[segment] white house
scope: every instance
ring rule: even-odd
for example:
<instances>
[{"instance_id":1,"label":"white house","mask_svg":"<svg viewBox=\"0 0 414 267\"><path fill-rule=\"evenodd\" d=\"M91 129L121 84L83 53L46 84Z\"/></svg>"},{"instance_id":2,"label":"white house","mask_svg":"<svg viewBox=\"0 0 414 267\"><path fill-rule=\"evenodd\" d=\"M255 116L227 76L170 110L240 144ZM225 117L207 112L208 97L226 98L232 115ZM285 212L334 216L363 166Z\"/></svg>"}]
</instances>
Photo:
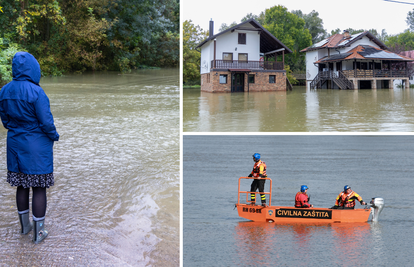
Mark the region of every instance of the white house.
<instances>
[{"instance_id":1,"label":"white house","mask_svg":"<svg viewBox=\"0 0 414 267\"><path fill-rule=\"evenodd\" d=\"M368 89L393 88L393 80L398 79L405 81L406 86L408 86L408 79L407 62L414 61L408 57L391 52L387 50L387 46L368 31L352 35L345 30L343 34L336 34L301 51L306 53L306 74L307 88L315 89L324 88L355 89Z\"/></svg>"},{"instance_id":2,"label":"white house","mask_svg":"<svg viewBox=\"0 0 414 267\"><path fill-rule=\"evenodd\" d=\"M200 68L201 78L201 90L211 92L238 92L259 91L286 90L286 73L284 69L284 55L293 52L271 34L256 21L254 19L250 19L224 31L214 35L214 23L210 20L209 37L197 46L201 53L201 64Z\"/></svg>"}]
</instances>

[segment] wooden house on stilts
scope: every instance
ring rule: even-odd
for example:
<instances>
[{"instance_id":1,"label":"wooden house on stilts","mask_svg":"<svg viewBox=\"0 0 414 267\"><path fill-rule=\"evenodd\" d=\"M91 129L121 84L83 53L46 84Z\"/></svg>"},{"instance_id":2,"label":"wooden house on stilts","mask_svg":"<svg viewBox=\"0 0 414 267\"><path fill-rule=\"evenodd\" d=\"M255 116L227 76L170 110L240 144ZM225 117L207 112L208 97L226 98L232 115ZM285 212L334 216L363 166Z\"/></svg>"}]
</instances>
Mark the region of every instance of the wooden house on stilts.
<instances>
[{"instance_id":1,"label":"wooden house on stilts","mask_svg":"<svg viewBox=\"0 0 414 267\"><path fill-rule=\"evenodd\" d=\"M408 57L388 51L388 47L372 34L367 31L352 35L346 31L342 34L336 34L301 51L306 53L306 80L307 88L314 89L379 89L384 88L393 89L393 81L396 79L403 80L406 88L409 88L409 78L410 74L406 63L414 60Z\"/></svg>"}]
</instances>

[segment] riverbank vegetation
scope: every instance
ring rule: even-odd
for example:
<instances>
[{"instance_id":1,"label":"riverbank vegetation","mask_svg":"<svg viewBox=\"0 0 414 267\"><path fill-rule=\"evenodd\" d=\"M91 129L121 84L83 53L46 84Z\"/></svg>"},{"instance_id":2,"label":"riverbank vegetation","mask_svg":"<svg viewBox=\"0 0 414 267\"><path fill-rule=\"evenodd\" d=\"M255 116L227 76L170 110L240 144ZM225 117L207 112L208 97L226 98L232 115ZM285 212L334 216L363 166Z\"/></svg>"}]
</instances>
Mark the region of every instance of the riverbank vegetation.
<instances>
[{"instance_id":1,"label":"riverbank vegetation","mask_svg":"<svg viewBox=\"0 0 414 267\"><path fill-rule=\"evenodd\" d=\"M365 31L369 31L385 44L393 52L399 53L403 51L414 50L414 9L407 14L407 21L408 28L401 33L396 35L388 35L384 28L380 33L374 29L340 29L332 30L329 34L323 26L323 20L319 17L319 13L314 10L308 14L303 14L302 10L295 10L289 11L285 6L278 5L269 8L257 15L251 13L242 18L240 22L234 22L230 24L223 23L220 27L218 32L223 31L251 18L255 19L266 29L288 47L293 53L285 55L285 64L289 70L295 73L306 71L305 54L299 51L326 38L337 33L341 33L346 30L353 34ZM193 85L196 83L200 84L200 52L196 51L195 47L209 35L208 31L205 31L197 25L193 25L191 20L183 23L183 80L184 84ZM294 85L293 75L288 75L290 82Z\"/></svg>"},{"instance_id":2,"label":"riverbank vegetation","mask_svg":"<svg viewBox=\"0 0 414 267\"><path fill-rule=\"evenodd\" d=\"M178 66L179 58L179 0L162 0L158 1L140 0L135 1L123 0L3 0L0 4L0 66L0 77L2 82L10 80L10 74L11 60L15 52L24 50L34 55L41 65L42 75L59 75L66 72L81 73L86 71L105 70L128 72L135 68L156 67L169 67Z\"/></svg>"}]
</instances>

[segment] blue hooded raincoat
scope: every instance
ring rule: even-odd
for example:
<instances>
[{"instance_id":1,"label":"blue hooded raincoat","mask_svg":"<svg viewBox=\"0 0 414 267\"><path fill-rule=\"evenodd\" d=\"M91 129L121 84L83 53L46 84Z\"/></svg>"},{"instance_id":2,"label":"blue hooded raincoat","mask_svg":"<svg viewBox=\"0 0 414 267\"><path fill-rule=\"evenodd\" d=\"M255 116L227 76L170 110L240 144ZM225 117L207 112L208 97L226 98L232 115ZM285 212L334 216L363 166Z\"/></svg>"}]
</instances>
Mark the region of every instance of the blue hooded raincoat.
<instances>
[{"instance_id":1,"label":"blue hooded raincoat","mask_svg":"<svg viewBox=\"0 0 414 267\"><path fill-rule=\"evenodd\" d=\"M5 128L8 129L7 142L7 167L9 171L27 174L46 174L53 173L53 143L59 139L59 135L56 130L50 109L49 100L42 88L39 85L41 74L39 64L32 54L25 52L17 52L13 59L12 66L13 80L0 90L0 117Z\"/></svg>"}]
</instances>

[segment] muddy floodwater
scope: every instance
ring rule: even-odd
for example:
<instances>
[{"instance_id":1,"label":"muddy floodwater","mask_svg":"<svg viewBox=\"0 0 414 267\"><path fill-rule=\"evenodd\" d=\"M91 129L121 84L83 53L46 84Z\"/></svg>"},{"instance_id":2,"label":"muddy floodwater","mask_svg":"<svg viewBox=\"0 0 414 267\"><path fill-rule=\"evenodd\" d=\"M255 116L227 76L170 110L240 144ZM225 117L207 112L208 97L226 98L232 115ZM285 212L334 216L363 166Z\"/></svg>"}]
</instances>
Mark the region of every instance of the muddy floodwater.
<instances>
[{"instance_id":1,"label":"muddy floodwater","mask_svg":"<svg viewBox=\"0 0 414 267\"><path fill-rule=\"evenodd\" d=\"M414 132L414 89L407 89L349 90L334 90L330 89L308 90L304 87L294 87L293 91L240 93L212 93L202 92L198 89L183 89L183 131L188 132L336 132Z\"/></svg>"},{"instance_id":2,"label":"muddy floodwater","mask_svg":"<svg viewBox=\"0 0 414 267\"><path fill-rule=\"evenodd\" d=\"M158 70L142 70L123 75L116 73L101 73L65 76L56 78L42 78L40 82L49 98L60 140L54 145L54 163L55 185L47 190L48 203L45 223L50 235L41 243L35 246L31 241L32 232L25 236L20 235L15 199L15 188L6 183L6 130L0 126L0 266L179 266L179 107L179 69Z\"/></svg>"}]
</instances>

